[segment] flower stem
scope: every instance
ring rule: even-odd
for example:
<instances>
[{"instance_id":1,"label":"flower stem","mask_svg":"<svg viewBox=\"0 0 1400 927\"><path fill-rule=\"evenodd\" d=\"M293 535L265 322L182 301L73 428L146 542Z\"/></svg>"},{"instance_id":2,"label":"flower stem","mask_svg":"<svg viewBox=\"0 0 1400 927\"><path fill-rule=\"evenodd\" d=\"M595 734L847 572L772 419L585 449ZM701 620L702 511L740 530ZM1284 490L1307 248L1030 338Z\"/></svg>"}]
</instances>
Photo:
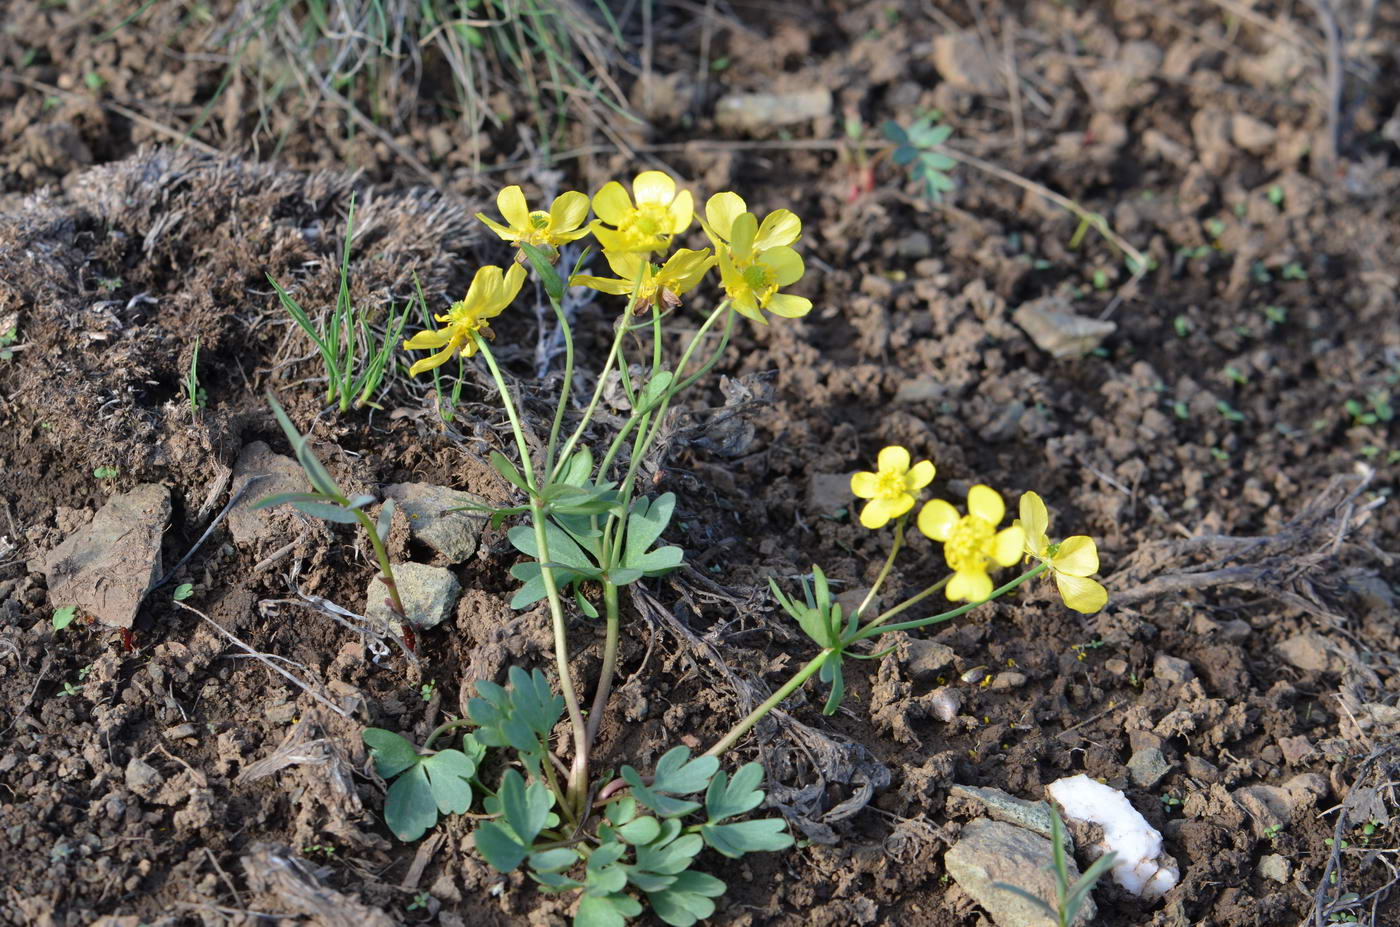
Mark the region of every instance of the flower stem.
<instances>
[{"instance_id":1,"label":"flower stem","mask_svg":"<svg viewBox=\"0 0 1400 927\"><path fill-rule=\"evenodd\" d=\"M771 696L737 724L708 750L704 755L711 756L720 756L729 750L746 733L790 695L804 684L810 677L818 672L829 657L837 652L827 647L805 665Z\"/></svg>"},{"instance_id":2,"label":"flower stem","mask_svg":"<svg viewBox=\"0 0 1400 927\"><path fill-rule=\"evenodd\" d=\"M460 718L445 722L437 727L429 734L424 743L422 749L425 751L429 750L434 742L443 734L460 727L470 726L474 723L469 718Z\"/></svg>"},{"instance_id":3,"label":"flower stem","mask_svg":"<svg viewBox=\"0 0 1400 927\"><path fill-rule=\"evenodd\" d=\"M866 610L874 599L879 589L890 573L894 560L903 543L904 537L904 528L908 515L901 516L896 523L894 539L888 556L879 574L855 612L857 618Z\"/></svg>"},{"instance_id":4,"label":"flower stem","mask_svg":"<svg viewBox=\"0 0 1400 927\"><path fill-rule=\"evenodd\" d=\"M606 383L606 375L613 365L620 350L626 331L627 316L625 314L616 325L615 336L607 359L600 369L597 385L580 421L560 452L547 476L547 484L556 478L591 421L602 396Z\"/></svg>"},{"instance_id":5,"label":"flower stem","mask_svg":"<svg viewBox=\"0 0 1400 927\"><path fill-rule=\"evenodd\" d=\"M616 671L620 627L619 590L615 583L603 582L606 626L604 650L597 687L587 721L587 739L590 749L595 742L608 701Z\"/></svg>"},{"instance_id":6,"label":"flower stem","mask_svg":"<svg viewBox=\"0 0 1400 927\"><path fill-rule=\"evenodd\" d=\"M374 523L362 509L355 509L354 514L368 537L382 573L382 580L388 590L394 610L401 620L408 620L393 573L392 565L386 549Z\"/></svg>"},{"instance_id":7,"label":"flower stem","mask_svg":"<svg viewBox=\"0 0 1400 927\"><path fill-rule=\"evenodd\" d=\"M952 619L1011 591L1030 579L1042 573L1048 568L1048 564L1040 563L1013 580L996 589L985 599L970 603L940 614L921 619L877 627L878 624L895 612L894 609L862 628L852 636L848 643L853 643L858 640L900 630L911 630ZM902 610L912 604L913 600L900 605L897 610ZM932 591L932 587L919 594L920 598Z\"/></svg>"},{"instance_id":8,"label":"flower stem","mask_svg":"<svg viewBox=\"0 0 1400 927\"><path fill-rule=\"evenodd\" d=\"M558 439L571 391L574 362L574 348L570 326L560 304L551 297L550 302L561 329L565 347L565 359L563 379L556 409L548 441L543 472L547 481L552 476Z\"/></svg>"},{"instance_id":9,"label":"flower stem","mask_svg":"<svg viewBox=\"0 0 1400 927\"><path fill-rule=\"evenodd\" d=\"M528 448L514 402L492 353L486 342L479 333L473 332L472 336L486 362L500 394L502 404L510 421L521 459L522 473L531 489L532 493L538 491L539 485L535 478Z\"/></svg>"}]
</instances>

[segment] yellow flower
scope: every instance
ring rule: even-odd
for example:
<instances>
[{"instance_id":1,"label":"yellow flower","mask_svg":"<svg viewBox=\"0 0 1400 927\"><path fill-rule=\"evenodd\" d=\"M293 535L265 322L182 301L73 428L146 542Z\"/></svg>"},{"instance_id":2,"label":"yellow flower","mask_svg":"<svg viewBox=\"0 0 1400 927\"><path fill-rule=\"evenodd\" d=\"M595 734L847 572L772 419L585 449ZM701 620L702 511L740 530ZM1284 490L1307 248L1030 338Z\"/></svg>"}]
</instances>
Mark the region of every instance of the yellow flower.
<instances>
[{"instance_id":1,"label":"yellow flower","mask_svg":"<svg viewBox=\"0 0 1400 927\"><path fill-rule=\"evenodd\" d=\"M1019 502L1020 518L1016 523L1023 529L1025 536L1024 550L1027 555L1048 565L1054 576L1059 593L1067 607L1086 614L1091 614L1103 608L1107 601L1107 591L1101 584L1089 577L1100 569L1095 541L1087 536L1072 536L1055 545L1047 538L1048 510L1038 494L1028 491L1022 495Z\"/></svg>"},{"instance_id":2,"label":"yellow flower","mask_svg":"<svg viewBox=\"0 0 1400 927\"><path fill-rule=\"evenodd\" d=\"M687 230L693 218L693 198L689 191L677 191L675 181L665 173L658 171L647 171L637 175L633 182L634 203L620 183L612 181L604 185L593 197L593 208L598 218L589 226L604 251L646 253L668 249L673 236Z\"/></svg>"},{"instance_id":3,"label":"yellow flower","mask_svg":"<svg viewBox=\"0 0 1400 927\"><path fill-rule=\"evenodd\" d=\"M795 283L806 272L802 259L791 246L801 234L801 222L790 210L780 209L770 213L760 224L755 215L747 211L745 201L732 191L713 195L706 204L706 221L702 221L702 227L715 246L722 284L736 311L762 324L767 324L761 312L765 310L782 317L797 318L809 313L813 305L807 298L777 292L779 288Z\"/></svg>"},{"instance_id":4,"label":"yellow flower","mask_svg":"<svg viewBox=\"0 0 1400 927\"><path fill-rule=\"evenodd\" d=\"M680 297L699 283L715 261L708 249L697 250L678 249L661 267L650 263L643 254L632 252L604 252L604 257L618 278L610 278L587 275L576 275L568 281L571 286L579 285L615 295L630 295L635 287L637 295L633 310L640 312L659 300L662 309L669 310L680 305Z\"/></svg>"},{"instance_id":5,"label":"yellow flower","mask_svg":"<svg viewBox=\"0 0 1400 927\"><path fill-rule=\"evenodd\" d=\"M517 296L526 277L526 270L520 264L512 264L506 272L494 265L481 267L476 273L463 300L453 304L446 315L435 315L436 321L447 324L440 330L419 332L403 343L408 350L443 349L428 357L417 361L410 367L410 376L444 365L459 348L464 356L470 357L477 351L477 344L473 335L479 334L489 340L493 337L487 320L500 314Z\"/></svg>"},{"instance_id":6,"label":"yellow flower","mask_svg":"<svg viewBox=\"0 0 1400 927\"><path fill-rule=\"evenodd\" d=\"M1005 514L1005 505L1000 495L988 486L978 484L972 487L968 495L968 514L961 517L951 504L942 500L932 500L923 507L917 519L918 530L933 540L943 542L946 562L955 573L945 590L949 600L977 602L987 599L994 590L988 571L990 566L1011 566L1020 558L1025 542L1025 533L1019 525L997 530Z\"/></svg>"},{"instance_id":7,"label":"yellow flower","mask_svg":"<svg viewBox=\"0 0 1400 927\"><path fill-rule=\"evenodd\" d=\"M518 243L522 242L551 250L562 244L574 241L588 234L588 229L580 227L588 216L589 202L585 195L576 191L565 192L554 200L549 211L529 210L524 196L518 184L504 187L498 194L497 205L508 225L503 225L479 213L475 216L490 228L504 241Z\"/></svg>"},{"instance_id":8,"label":"yellow flower","mask_svg":"<svg viewBox=\"0 0 1400 927\"><path fill-rule=\"evenodd\" d=\"M860 513L860 524L872 530L880 528L890 520L905 514L913 508L916 494L931 482L935 474L935 465L930 461L922 461L912 466L909 452L904 447L891 446L883 448L877 459L878 472L858 471L851 477L851 490L856 497L869 500Z\"/></svg>"}]
</instances>

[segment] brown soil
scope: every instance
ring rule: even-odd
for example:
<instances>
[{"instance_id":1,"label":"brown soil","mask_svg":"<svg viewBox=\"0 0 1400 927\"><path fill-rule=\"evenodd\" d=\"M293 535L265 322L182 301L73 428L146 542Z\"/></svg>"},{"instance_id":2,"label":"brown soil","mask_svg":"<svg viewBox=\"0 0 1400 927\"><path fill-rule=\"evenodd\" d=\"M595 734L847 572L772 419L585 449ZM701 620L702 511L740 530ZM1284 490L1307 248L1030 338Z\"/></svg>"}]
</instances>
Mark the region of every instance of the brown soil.
<instances>
[{"instance_id":1,"label":"brown soil","mask_svg":"<svg viewBox=\"0 0 1400 927\"><path fill-rule=\"evenodd\" d=\"M973 925L980 914L941 865L968 812L948 796L955 782L1041 798L1044 784L1081 771L1125 790L1181 865L1182 883L1155 906L1101 884L1100 924L1248 926L1328 919L1319 902L1358 892L1362 923L1400 924L1394 881L1400 680L1396 603L1400 430L1377 407L1400 398L1400 20L1386 3L1349 31L1340 157L1329 162L1322 35L1306 6L1181 4L953 8L902 1L805 11L795 7L703 20L694 4L658 5L653 59L670 69L633 89L652 117L634 157L584 155L563 163L565 184L582 188L662 165L702 191L736 188L759 210L788 206L804 218L809 318L740 332L714 383L681 412L644 478L682 498L670 537L688 551L687 568L632 595L614 725L604 728L602 756L644 767L673 742L708 743L811 652L767 595L766 576L790 582L817 562L848 591L873 580L889 540L851 523L849 499L826 488L894 442L938 463L935 494L958 499L974 481L1046 498L1060 531L1097 537L1111 605L1095 617L1067 611L1044 585L930 634L956 654L942 672L913 678L907 648L850 670L847 703L829 720L811 689L745 742L805 845L786 854L705 863L731 885L715 923ZM466 592L453 620L420 636L418 662L368 652L365 639L296 600L298 590L359 610L373 564L349 530L308 531L276 559L217 530L171 582L194 584L189 604L259 652L274 655L348 711L342 718L251 658L161 588L143 605L131 643L97 624L54 631L40 562L113 493L156 481L174 494L164 562L172 565L197 542L220 507L239 448L256 439L286 450L263 396L273 388L347 487L422 480L510 499L484 459L509 440L485 375L469 370L461 416L440 428L422 386L397 381L379 411L320 415L319 361L279 307L265 276L296 281L305 306L333 302L345 212L358 191L352 295L366 306L407 300L416 275L435 306L459 292L477 264L507 257L471 218L501 181L556 188L548 171L475 174L456 123L425 108L396 141L435 172L436 193L386 145L348 131L330 108L273 110L270 134L294 125L274 164L254 160L258 108L227 97L198 137L245 160L150 147L191 125L224 74L173 3L138 18L13 0L0 44L0 330L17 325L18 341L0 367L0 922L24 924L253 923L260 913L319 923L559 924L569 906L477 861L460 818L416 846L391 838L359 735L370 724L420 738L508 664L550 666L545 612L508 609L514 551L495 530L458 575ZM1109 243L1039 196L967 167L941 206L886 160L865 172L832 143L847 116L877 129L937 108L955 128L954 144L1100 212L1156 265L1134 285ZM831 87L836 114L753 140L716 127L713 103L721 93L805 89ZM1118 325L1099 350L1078 359L1053 359L1011 321L1017 307L1042 297ZM536 380L537 316L520 310L497 325L499 354L524 391L543 397L556 379ZM930 43L956 27L979 28L997 54L960 75L1001 84L982 96L964 92ZM1278 828L1261 821L1241 788L1279 785L1292 797ZM914 591L941 566L918 539L889 587ZM1127 761L1159 746L1173 769L1152 788L1137 786ZM611 322L600 303L580 311L579 349L593 357ZM196 336L208 408L193 416L180 391ZM592 679L601 651L580 618L578 672ZM946 685L962 696L958 718L940 721L931 692ZM1283 883L1260 874L1270 853L1288 862ZM720 69L696 69L701 34ZM1018 92L1004 89L1009 32ZM516 159L503 129L494 162Z\"/></svg>"}]
</instances>

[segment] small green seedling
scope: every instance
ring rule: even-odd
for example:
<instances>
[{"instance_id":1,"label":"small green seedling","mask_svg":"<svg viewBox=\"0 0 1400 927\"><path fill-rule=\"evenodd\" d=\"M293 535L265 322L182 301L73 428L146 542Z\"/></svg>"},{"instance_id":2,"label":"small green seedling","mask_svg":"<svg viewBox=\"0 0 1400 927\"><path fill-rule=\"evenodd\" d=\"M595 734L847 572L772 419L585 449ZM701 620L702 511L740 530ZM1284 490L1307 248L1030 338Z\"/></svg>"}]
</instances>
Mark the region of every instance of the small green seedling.
<instances>
[{"instance_id":1,"label":"small green seedling","mask_svg":"<svg viewBox=\"0 0 1400 927\"><path fill-rule=\"evenodd\" d=\"M1074 922L1087 897L1103 874L1115 864L1117 854L1110 852L1100 857L1075 881L1071 881L1066 847L1070 842L1057 809L1051 805L1051 825L1052 863L1048 868L1054 874L1056 895L1054 906L1026 889L1000 882L993 883L993 887L1011 892L1028 901L1055 921L1058 927L1070 927Z\"/></svg>"},{"instance_id":2,"label":"small green seedling","mask_svg":"<svg viewBox=\"0 0 1400 927\"><path fill-rule=\"evenodd\" d=\"M1284 324L1287 319L1287 311L1282 307L1272 305L1264 307L1263 311L1270 326L1278 326Z\"/></svg>"},{"instance_id":3,"label":"small green seedling","mask_svg":"<svg viewBox=\"0 0 1400 927\"><path fill-rule=\"evenodd\" d=\"M182 583L176 587L172 594L172 599L177 602L185 601L193 595L194 588L192 583Z\"/></svg>"},{"instance_id":4,"label":"small green seedling","mask_svg":"<svg viewBox=\"0 0 1400 927\"><path fill-rule=\"evenodd\" d=\"M389 359L397 347L411 307L411 301L398 311L389 309L384 336L379 339L371 329L362 311L351 302L348 279L355 204L352 196L347 218L340 272L340 285L335 305L319 323L314 323L295 298L269 274L267 278L275 290L283 307L317 347L326 370L328 383L326 402L337 403L340 412L368 405L379 408L371 399L379 390L390 367ZM362 349L368 355L362 360L357 356Z\"/></svg>"},{"instance_id":5,"label":"small green seedling","mask_svg":"<svg viewBox=\"0 0 1400 927\"><path fill-rule=\"evenodd\" d=\"M116 477L119 472L117 468L107 465L96 467L93 471L93 476L98 479L111 479Z\"/></svg>"},{"instance_id":6,"label":"small green seedling","mask_svg":"<svg viewBox=\"0 0 1400 927\"><path fill-rule=\"evenodd\" d=\"M423 684L419 687L421 699L425 702L429 702L436 691L437 687L437 683L435 679Z\"/></svg>"},{"instance_id":7,"label":"small green seedling","mask_svg":"<svg viewBox=\"0 0 1400 927\"><path fill-rule=\"evenodd\" d=\"M18 340L19 335L17 326L13 326L6 330L0 333L0 361L7 361L13 358L15 351L14 346Z\"/></svg>"},{"instance_id":8,"label":"small green seedling","mask_svg":"<svg viewBox=\"0 0 1400 927\"><path fill-rule=\"evenodd\" d=\"M923 184L925 197L932 202L940 202L943 194L954 189L955 185L948 173L957 163L947 155L935 150L946 142L952 134L952 127L946 124L939 124L933 116L926 114L918 118L906 128L889 119L882 126L882 133L895 145L891 157L895 164L909 167L911 177Z\"/></svg>"},{"instance_id":9,"label":"small green seedling","mask_svg":"<svg viewBox=\"0 0 1400 927\"><path fill-rule=\"evenodd\" d=\"M309 440L297 430L276 398L269 392L268 400L279 424L290 443L295 456L311 484L313 491L275 494L258 500L251 508L257 509L287 504L307 515L334 523L359 524L369 539L381 571L380 580L388 591L387 605L403 621L407 620L384 541L391 529L394 504L392 498L384 501L377 519L372 520L363 509L377 500L371 495L348 497L343 493L311 449ZM405 642L408 649L412 649L412 638L406 629Z\"/></svg>"},{"instance_id":10,"label":"small green seedling","mask_svg":"<svg viewBox=\"0 0 1400 927\"><path fill-rule=\"evenodd\" d=\"M1226 400L1218 400L1216 404L1217 409L1222 416L1227 420L1233 422L1242 422L1246 420L1246 416L1242 413L1235 409Z\"/></svg>"},{"instance_id":11,"label":"small green seedling","mask_svg":"<svg viewBox=\"0 0 1400 927\"><path fill-rule=\"evenodd\" d=\"M1186 316L1182 315L1177 315L1173 320L1173 327L1175 332L1178 337L1183 338L1187 337L1191 332L1193 328L1192 324Z\"/></svg>"},{"instance_id":12,"label":"small green seedling","mask_svg":"<svg viewBox=\"0 0 1400 927\"><path fill-rule=\"evenodd\" d=\"M1277 184L1273 184L1266 190L1266 196L1270 203L1277 207L1281 208L1284 201L1285 195L1282 187Z\"/></svg>"},{"instance_id":13,"label":"small green seedling","mask_svg":"<svg viewBox=\"0 0 1400 927\"><path fill-rule=\"evenodd\" d=\"M74 620L76 616L76 606L68 605L59 608L54 611L51 620L51 626L54 631L60 631L68 627Z\"/></svg>"},{"instance_id":14,"label":"small green seedling","mask_svg":"<svg viewBox=\"0 0 1400 927\"><path fill-rule=\"evenodd\" d=\"M185 377L181 384L186 396L192 416L198 415L199 410L207 406L207 397L204 388L199 385L197 367L200 348L200 339L196 336L193 346L190 364Z\"/></svg>"}]
</instances>

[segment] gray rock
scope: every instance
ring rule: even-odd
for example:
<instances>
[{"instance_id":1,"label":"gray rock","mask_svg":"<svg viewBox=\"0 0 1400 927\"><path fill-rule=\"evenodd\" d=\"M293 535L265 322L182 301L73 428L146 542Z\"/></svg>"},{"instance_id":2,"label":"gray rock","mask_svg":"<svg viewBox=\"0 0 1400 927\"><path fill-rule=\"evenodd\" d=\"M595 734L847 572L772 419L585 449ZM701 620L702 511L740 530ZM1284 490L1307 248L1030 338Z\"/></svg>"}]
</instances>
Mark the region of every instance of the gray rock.
<instances>
[{"instance_id":1,"label":"gray rock","mask_svg":"<svg viewBox=\"0 0 1400 927\"><path fill-rule=\"evenodd\" d=\"M393 569L401 600L411 623L422 628L433 628L450 616L461 594L461 587L455 576L445 568L410 562L393 565ZM367 618L393 623L397 619L387 603L388 590L377 574L367 589L365 614Z\"/></svg>"},{"instance_id":2,"label":"gray rock","mask_svg":"<svg viewBox=\"0 0 1400 927\"><path fill-rule=\"evenodd\" d=\"M792 125L831 115L833 105L832 94L826 87L787 93L757 93L729 94L716 101L715 120L717 125L728 130L755 132L779 126Z\"/></svg>"},{"instance_id":3,"label":"gray rock","mask_svg":"<svg viewBox=\"0 0 1400 927\"><path fill-rule=\"evenodd\" d=\"M1327 779L1318 773L1301 773L1284 782L1282 789L1290 812L1295 815L1301 814L1314 807L1330 793L1330 786Z\"/></svg>"},{"instance_id":4,"label":"gray rock","mask_svg":"<svg viewBox=\"0 0 1400 927\"><path fill-rule=\"evenodd\" d=\"M115 495L98 511L90 523L64 540L46 558L42 569L46 576L50 601L56 606L73 605L107 625L119 628L131 628L144 596L162 572L160 542L171 508L169 489L156 484L141 484L127 493Z\"/></svg>"},{"instance_id":5,"label":"gray rock","mask_svg":"<svg viewBox=\"0 0 1400 927\"><path fill-rule=\"evenodd\" d=\"M247 485L247 490L230 512L226 521L231 537L236 545L243 547L255 544L260 538L283 532L278 526L279 515L275 509L252 509L253 505L260 499L271 495L292 492L309 492L311 487L301 467L293 458L273 453L267 443L255 441L243 447L235 463L230 492L236 496Z\"/></svg>"},{"instance_id":6,"label":"gray rock","mask_svg":"<svg viewBox=\"0 0 1400 927\"><path fill-rule=\"evenodd\" d=\"M1288 824L1291 816L1289 796L1282 788L1265 785L1254 785L1240 788L1231 793L1231 797L1248 813L1254 835L1261 838L1277 832Z\"/></svg>"},{"instance_id":7,"label":"gray rock","mask_svg":"<svg viewBox=\"0 0 1400 927\"><path fill-rule=\"evenodd\" d=\"M897 403L935 402L943 399L947 394L947 387L930 377L924 376L901 380L893 401Z\"/></svg>"},{"instance_id":8,"label":"gray rock","mask_svg":"<svg viewBox=\"0 0 1400 927\"><path fill-rule=\"evenodd\" d=\"M1170 772L1173 766L1166 758L1160 748L1148 747L1134 751L1127 764L1130 775L1134 784L1142 788L1152 788Z\"/></svg>"},{"instance_id":9,"label":"gray rock","mask_svg":"<svg viewBox=\"0 0 1400 927\"><path fill-rule=\"evenodd\" d=\"M1012 320L1022 328L1036 345L1056 359L1079 358L1095 350L1107 336L1116 330L1116 323L1082 316L1069 311L1067 303L1060 297L1050 296L1022 304L1013 314Z\"/></svg>"},{"instance_id":10,"label":"gray rock","mask_svg":"<svg viewBox=\"0 0 1400 927\"><path fill-rule=\"evenodd\" d=\"M1260 860L1257 868L1261 877L1285 884L1289 881L1291 866L1286 858L1278 854L1266 854Z\"/></svg>"},{"instance_id":11,"label":"gray rock","mask_svg":"<svg viewBox=\"0 0 1400 927\"><path fill-rule=\"evenodd\" d=\"M989 687L994 690L1007 690L1017 688L1025 684L1027 677L1022 673L1015 671L1006 671L997 673Z\"/></svg>"},{"instance_id":12,"label":"gray rock","mask_svg":"<svg viewBox=\"0 0 1400 927\"><path fill-rule=\"evenodd\" d=\"M901 644L896 654L911 678L917 681L928 681L934 679L952 665L956 657L956 653L952 648L940 643L919 638L910 638Z\"/></svg>"},{"instance_id":13,"label":"gray rock","mask_svg":"<svg viewBox=\"0 0 1400 927\"><path fill-rule=\"evenodd\" d=\"M140 796L148 799L155 795L164 781L163 776L153 767L138 757L133 757L129 762L125 770L125 782L128 788L133 792Z\"/></svg>"},{"instance_id":14,"label":"gray rock","mask_svg":"<svg viewBox=\"0 0 1400 927\"><path fill-rule=\"evenodd\" d=\"M962 695L957 689L950 687L940 687L929 694L929 706L936 718L945 723L950 723L957 718L962 704Z\"/></svg>"},{"instance_id":15,"label":"gray rock","mask_svg":"<svg viewBox=\"0 0 1400 927\"><path fill-rule=\"evenodd\" d=\"M1339 669L1342 663L1332 655L1327 641L1319 634L1309 631L1290 637L1277 645L1278 654L1288 663L1301 670L1312 672L1322 672Z\"/></svg>"},{"instance_id":16,"label":"gray rock","mask_svg":"<svg viewBox=\"0 0 1400 927\"><path fill-rule=\"evenodd\" d=\"M487 515L468 511L448 512L444 510L473 504L482 505L486 500L472 494L426 483L401 483L384 486L385 497L392 499L407 518L412 535L434 549L452 564L461 563L475 553Z\"/></svg>"},{"instance_id":17,"label":"gray rock","mask_svg":"<svg viewBox=\"0 0 1400 927\"><path fill-rule=\"evenodd\" d=\"M829 514L843 508L850 509L855 508L852 515L864 503L851 493L851 474L811 473L809 477L807 495L808 506L813 513Z\"/></svg>"},{"instance_id":18,"label":"gray rock","mask_svg":"<svg viewBox=\"0 0 1400 927\"><path fill-rule=\"evenodd\" d=\"M1153 670L1154 677L1172 686L1179 686L1184 685L1196 677L1194 671L1189 661L1162 653L1158 653L1154 659Z\"/></svg>"},{"instance_id":19,"label":"gray rock","mask_svg":"<svg viewBox=\"0 0 1400 927\"><path fill-rule=\"evenodd\" d=\"M1056 921L1026 899L997 885L1001 883L1016 886L1054 905L1055 883L1050 871L1053 860L1051 842L1046 838L1004 822L981 819L965 825L957 842L945 855L945 865L949 874L991 917L999 927L1055 927ZM1092 898L1087 898L1073 924L1083 927L1093 920L1097 910ZM1071 855L1068 861L1070 881L1077 880L1079 873Z\"/></svg>"},{"instance_id":20,"label":"gray rock","mask_svg":"<svg viewBox=\"0 0 1400 927\"><path fill-rule=\"evenodd\" d=\"M950 790L950 798L957 798L975 802L993 819L1012 824L1048 838L1052 832L1050 806L1044 802L1036 802L1019 799L1000 789L953 785Z\"/></svg>"},{"instance_id":21,"label":"gray rock","mask_svg":"<svg viewBox=\"0 0 1400 927\"><path fill-rule=\"evenodd\" d=\"M993 96L1005 93L1000 64L983 48L980 38L975 30L961 30L935 36L932 46L933 65L943 80L957 89L971 94Z\"/></svg>"}]
</instances>

